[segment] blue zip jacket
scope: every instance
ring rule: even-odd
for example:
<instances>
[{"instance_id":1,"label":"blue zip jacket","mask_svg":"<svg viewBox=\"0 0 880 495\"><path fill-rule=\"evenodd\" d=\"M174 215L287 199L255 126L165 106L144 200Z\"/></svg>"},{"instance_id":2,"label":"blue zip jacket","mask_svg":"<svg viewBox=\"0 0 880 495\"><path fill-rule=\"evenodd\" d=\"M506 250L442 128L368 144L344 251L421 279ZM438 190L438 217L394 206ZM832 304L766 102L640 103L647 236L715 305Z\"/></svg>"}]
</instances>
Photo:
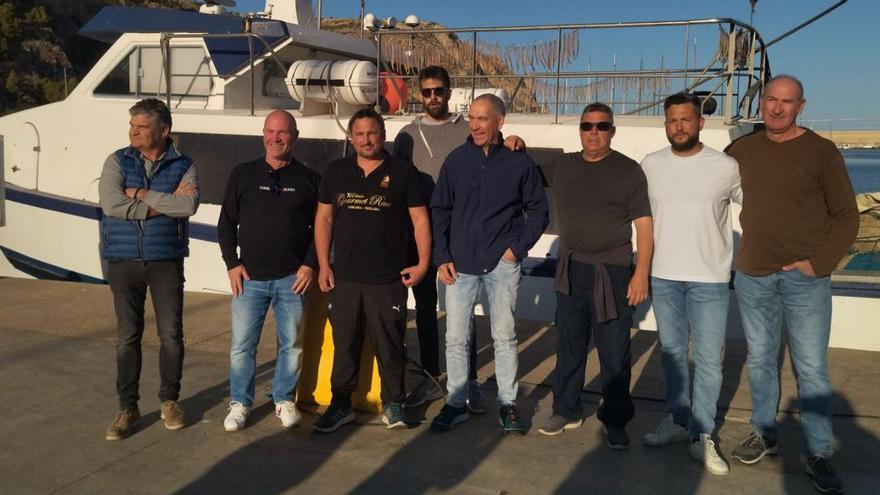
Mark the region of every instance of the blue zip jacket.
<instances>
[{"instance_id":1,"label":"blue zip jacket","mask_svg":"<svg viewBox=\"0 0 880 495\"><path fill-rule=\"evenodd\" d=\"M443 164L431 202L434 249L434 260L437 265L453 261L457 272L480 275L493 271L506 249L510 248L519 261L525 258L548 224L548 204L538 167L526 153L514 153L503 146L503 136L499 136L498 143L490 146L488 156L468 137L467 142L451 152Z\"/></svg>"},{"instance_id":2,"label":"blue zip jacket","mask_svg":"<svg viewBox=\"0 0 880 495\"><path fill-rule=\"evenodd\" d=\"M176 218L164 215L155 216L142 221L120 219L104 215L101 220L102 249L101 254L103 259L114 261L130 260L145 261L166 261L180 259L188 255L188 218ZM171 193L175 191L186 172L192 165L192 160L186 156L179 154L173 146L169 146L165 159L148 179L134 149L130 147L118 150L116 154L125 183L125 188L145 188L161 192Z\"/></svg>"}]
</instances>

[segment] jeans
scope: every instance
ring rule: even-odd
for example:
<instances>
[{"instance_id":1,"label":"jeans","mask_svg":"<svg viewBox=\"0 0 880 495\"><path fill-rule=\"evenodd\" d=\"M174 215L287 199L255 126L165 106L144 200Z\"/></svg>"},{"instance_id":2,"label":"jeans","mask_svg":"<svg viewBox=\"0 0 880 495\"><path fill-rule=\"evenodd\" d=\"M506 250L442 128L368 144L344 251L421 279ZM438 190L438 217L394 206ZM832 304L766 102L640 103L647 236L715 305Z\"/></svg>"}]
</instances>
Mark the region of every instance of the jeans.
<instances>
[{"instance_id":1,"label":"jeans","mask_svg":"<svg viewBox=\"0 0 880 495\"><path fill-rule=\"evenodd\" d=\"M271 303L276 320L277 356L272 386L272 397L274 402L294 399L295 389L300 374L302 348L300 327L303 321L304 296L295 294L292 289L296 279L295 274L280 279L265 281L243 280L243 292L232 299L232 328L230 358L230 399L251 408L254 400L256 353L266 315Z\"/></svg>"},{"instance_id":2,"label":"jeans","mask_svg":"<svg viewBox=\"0 0 880 495\"><path fill-rule=\"evenodd\" d=\"M518 390L517 375L518 361L517 340L515 332L515 309L521 273L520 263L510 263L502 259L491 272L481 275L461 273L455 283L446 287L446 353L448 381L448 393L447 404L454 407L464 407L467 398L468 356L474 340L469 338L473 309L482 287L486 289L490 311L491 331L494 345L495 371L498 390L497 402L501 405L509 405L515 403Z\"/></svg>"},{"instance_id":3,"label":"jeans","mask_svg":"<svg viewBox=\"0 0 880 495\"><path fill-rule=\"evenodd\" d=\"M183 259L170 261L109 261L107 276L113 295L115 312L117 319L117 393L121 409L136 409L139 398L139 380L142 362L141 344L144 330L144 306L148 286L155 313L157 330L160 341L159 358L160 383L159 396L160 401L177 400L179 396L184 352L182 313L183 304Z\"/></svg>"},{"instance_id":4,"label":"jeans","mask_svg":"<svg viewBox=\"0 0 880 495\"><path fill-rule=\"evenodd\" d=\"M722 364L729 299L728 283L709 283L677 281L651 277L652 303L658 326L659 337L662 347L662 363L667 387L666 404L676 423L684 425L688 424L692 438L698 438L701 433L710 434L714 432L718 398L722 383ZM694 368L693 399L691 402L689 372L688 348L689 335L693 345Z\"/></svg>"},{"instance_id":5,"label":"jeans","mask_svg":"<svg viewBox=\"0 0 880 495\"><path fill-rule=\"evenodd\" d=\"M776 419L780 394L778 361L781 337L782 317L787 323L790 351L797 379L802 423L805 432L808 455L819 454L828 457L832 456L831 391L827 370L827 353L831 321L831 304L830 277L817 277L806 275L796 269L789 272L781 271L765 276L755 277L738 272L735 281L741 316L748 346L747 364L753 409L751 423L754 429L775 442L777 428Z\"/></svg>"}]
</instances>

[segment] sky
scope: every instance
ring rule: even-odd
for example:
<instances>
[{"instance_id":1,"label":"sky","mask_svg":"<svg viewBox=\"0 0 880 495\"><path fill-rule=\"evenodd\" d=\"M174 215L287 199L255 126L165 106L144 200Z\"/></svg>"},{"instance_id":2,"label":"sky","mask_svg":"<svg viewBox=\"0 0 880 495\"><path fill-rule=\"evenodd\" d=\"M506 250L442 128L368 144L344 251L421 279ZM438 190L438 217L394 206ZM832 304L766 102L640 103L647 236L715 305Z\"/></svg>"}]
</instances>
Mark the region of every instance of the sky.
<instances>
[{"instance_id":1,"label":"sky","mask_svg":"<svg viewBox=\"0 0 880 495\"><path fill-rule=\"evenodd\" d=\"M880 128L880 0L850 0L829 15L768 49L773 74L788 73L798 76L804 82L807 104L800 122L815 129ZM399 20L411 14L451 27L514 26L545 24L611 22L729 17L750 23L751 7L749 0L670 0L666 1L606 0L506 0L502 2L465 0L366 0L366 11L380 17L396 16ZM588 32L581 46L582 64L589 58L594 69L603 66L609 67L615 55L619 68L638 68L640 63L657 66L663 53L665 66L684 64L683 49L685 34L680 27L677 31L647 32L635 37L632 30L605 30ZM835 3L835 0L757 0L752 22L766 43ZM689 52L692 58L696 45L697 65L712 55L717 45L717 32L705 29L689 31ZM360 6L360 0L323 0L324 17L357 17ZM252 12L264 9L265 0L238 0L235 11ZM518 44L545 41L551 34L530 34L524 37L492 40ZM669 57L678 57L678 64L671 63Z\"/></svg>"}]
</instances>

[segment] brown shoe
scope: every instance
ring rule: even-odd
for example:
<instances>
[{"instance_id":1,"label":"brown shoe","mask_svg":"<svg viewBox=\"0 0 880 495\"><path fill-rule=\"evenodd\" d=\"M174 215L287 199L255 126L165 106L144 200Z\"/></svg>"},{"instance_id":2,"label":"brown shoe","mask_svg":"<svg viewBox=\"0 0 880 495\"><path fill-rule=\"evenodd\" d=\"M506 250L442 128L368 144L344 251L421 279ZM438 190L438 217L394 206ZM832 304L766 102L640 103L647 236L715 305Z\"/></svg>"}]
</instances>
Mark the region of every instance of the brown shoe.
<instances>
[{"instance_id":1,"label":"brown shoe","mask_svg":"<svg viewBox=\"0 0 880 495\"><path fill-rule=\"evenodd\" d=\"M106 440L119 440L125 438L131 434L134 423L140 418L140 411L136 408L134 409L124 410L120 411L113 422L107 427L105 435Z\"/></svg>"},{"instance_id":2,"label":"brown shoe","mask_svg":"<svg viewBox=\"0 0 880 495\"><path fill-rule=\"evenodd\" d=\"M165 427L170 430L177 430L182 428L185 426L184 413L176 401L168 400L163 402L160 409L161 411L161 418L164 419Z\"/></svg>"}]
</instances>

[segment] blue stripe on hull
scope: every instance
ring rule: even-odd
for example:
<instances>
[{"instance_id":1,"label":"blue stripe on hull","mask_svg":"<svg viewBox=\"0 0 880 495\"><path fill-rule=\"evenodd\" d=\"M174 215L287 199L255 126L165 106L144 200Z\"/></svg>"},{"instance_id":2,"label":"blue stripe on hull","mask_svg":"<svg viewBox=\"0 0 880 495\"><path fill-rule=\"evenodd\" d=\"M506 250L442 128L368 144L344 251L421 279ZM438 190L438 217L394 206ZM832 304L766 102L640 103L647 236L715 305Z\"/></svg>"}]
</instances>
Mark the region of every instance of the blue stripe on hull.
<instances>
[{"instance_id":1,"label":"blue stripe on hull","mask_svg":"<svg viewBox=\"0 0 880 495\"><path fill-rule=\"evenodd\" d=\"M0 246L0 250L7 258L13 267L38 279L49 280L81 282L100 284L108 283L102 279L93 277L37 260L16 251Z\"/></svg>"},{"instance_id":2,"label":"blue stripe on hull","mask_svg":"<svg viewBox=\"0 0 880 495\"><path fill-rule=\"evenodd\" d=\"M7 200L39 208L99 221L103 215L101 208L93 203L73 200L22 189L12 185L6 184L6 196ZM16 268L38 278L80 281L95 283L105 283L103 280L87 276L31 258L1 246L0 247ZM833 295L842 296L880 298L880 283L859 283L835 282L832 286ZM522 261L522 275L540 278L554 278L557 259L530 257ZM214 243L218 242L216 226L197 222L190 222L189 227L190 238ZM7 253L14 253L17 257L15 262Z\"/></svg>"}]
</instances>

